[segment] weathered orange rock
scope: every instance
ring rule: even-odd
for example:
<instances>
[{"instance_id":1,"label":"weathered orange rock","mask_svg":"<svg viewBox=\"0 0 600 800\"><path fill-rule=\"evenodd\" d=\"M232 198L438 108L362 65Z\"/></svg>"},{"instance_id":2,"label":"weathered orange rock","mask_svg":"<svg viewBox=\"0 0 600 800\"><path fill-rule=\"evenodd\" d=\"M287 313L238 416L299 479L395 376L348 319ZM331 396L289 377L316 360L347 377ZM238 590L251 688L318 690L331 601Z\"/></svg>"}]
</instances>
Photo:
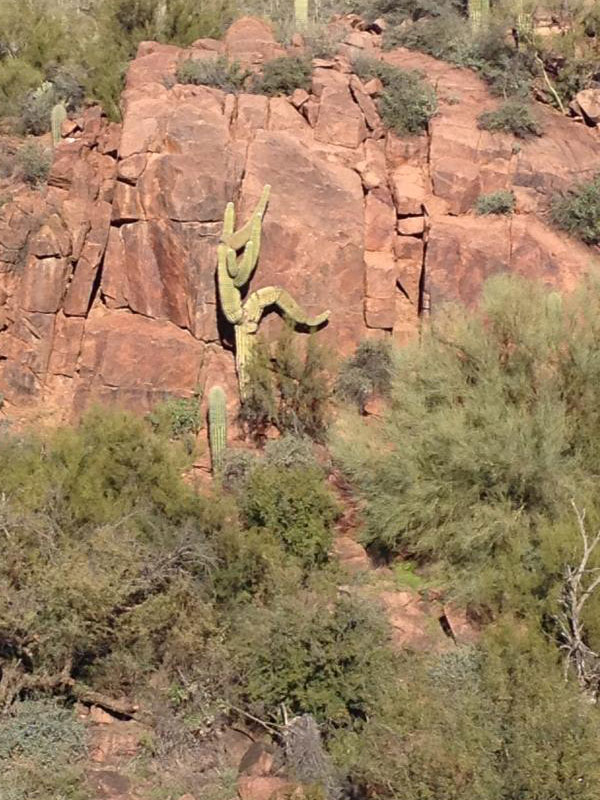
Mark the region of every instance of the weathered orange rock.
<instances>
[{"instance_id":1,"label":"weathered orange rock","mask_svg":"<svg viewBox=\"0 0 600 800\"><path fill-rule=\"evenodd\" d=\"M368 193L365 200L365 237L364 244L366 250L381 251L392 250L395 238L394 228L396 221L396 211L391 194L386 187L378 187Z\"/></svg>"},{"instance_id":2,"label":"weathered orange rock","mask_svg":"<svg viewBox=\"0 0 600 800\"><path fill-rule=\"evenodd\" d=\"M315 138L319 141L351 148L356 148L366 139L367 131L363 115L359 107L354 101L348 87L325 87L321 95L319 115L315 130Z\"/></svg>"},{"instance_id":3,"label":"weathered orange rock","mask_svg":"<svg viewBox=\"0 0 600 800\"><path fill-rule=\"evenodd\" d=\"M271 776L267 777L253 776L241 776L238 782L238 793L241 800L284 800L291 795L296 787L293 783L282 778Z\"/></svg>"},{"instance_id":4,"label":"weathered orange rock","mask_svg":"<svg viewBox=\"0 0 600 800\"><path fill-rule=\"evenodd\" d=\"M422 167L404 164L395 168L390 176L396 208L399 215L421 215L427 192L426 180Z\"/></svg>"},{"instance_id":5,"label":"weathered orange rock","mask_svg":"<svg viewBox=\"0 0 600 800\"><path fill-rule=\"evenodd\" d=\"M271 26L265 21L250 17L244 17L237 20L230 26L224 38L224 44L227 54L232 58L245 65L255 65L285 54L284 48L276 42Z\"/></svg>"}]
</instances>

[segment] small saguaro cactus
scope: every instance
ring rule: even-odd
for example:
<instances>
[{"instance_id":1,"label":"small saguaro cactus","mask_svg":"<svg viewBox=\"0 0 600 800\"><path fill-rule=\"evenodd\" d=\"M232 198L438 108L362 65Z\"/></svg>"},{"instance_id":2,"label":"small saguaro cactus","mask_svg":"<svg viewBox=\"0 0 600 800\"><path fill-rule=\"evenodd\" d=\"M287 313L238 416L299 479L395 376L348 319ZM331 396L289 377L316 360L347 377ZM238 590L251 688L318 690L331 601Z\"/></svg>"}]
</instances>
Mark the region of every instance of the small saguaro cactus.
<instances>
[{"instance_id":1,"label":"small saguaro cactus","mask_svg":"<svg viewBox=\"0 0 600 800\"><path fill-rule=\"evenodd\" d=\"M61 134L62 123L67 119L67 112L65 104L62 101L53 106L51 113L51 127L53 144L55 148L60 143L62 132Z\"/></svg>"},{"instance_id":2,"label":"small saguaro cactus","mask_svg":"<svg viewBox=\"0 0 600 800\"><path fill-rule=\"evenodd\" d=\"M295 21L297 25L303 26L307 25L308 21L308 0L294 0Z\"/></svg>"},{"instance_id":3,"label":"small saguaro cactus","mask_svg":"<svg viewBox=\"0 0 600 800\"><path fill-rule=\"evenodd\" d=\"M468 14L472 30L477 31L487 24L490 10L490 0L468 0Z\"/></svg>"},{"instance_id":4,"label":"small saguaro cactus","mask_svg":"<svg viewBox=\"0 0 600 800\"><path fill-rule=\"evenodd\" d=\"M208 428L212 470L214 474L219 472L222 464L226 448L227 434L227 420L226 397L223 389L219 386L214 386L209 393L208 404L208 420L209 424Z\"/></svg>"},{"instance_id":5,"label":"small saguaro cactus","mask_svg":"<svg viewBox=\"0 0 600 800\"><path fill-rule=\"evenodd\" d=\"M251 293L242 304L242 290L249 281L255 269L259 256L263 218L270 194L270 186L266 185L259 201L249 221L239 230L235 231L235 210L233 202L226 206L222 237L218 249L218 288L221 308L227 321L234 326L236 366L242 404L247 396L247 369L259 324L267 308L272 307L278 308L292 325L313 328L321 326L328 319L329 310L315 317L310 317L285 289L277 287L265 287ZM238 251L243 250L242 254L238 256Z\"/></svg>"}]
</instances>

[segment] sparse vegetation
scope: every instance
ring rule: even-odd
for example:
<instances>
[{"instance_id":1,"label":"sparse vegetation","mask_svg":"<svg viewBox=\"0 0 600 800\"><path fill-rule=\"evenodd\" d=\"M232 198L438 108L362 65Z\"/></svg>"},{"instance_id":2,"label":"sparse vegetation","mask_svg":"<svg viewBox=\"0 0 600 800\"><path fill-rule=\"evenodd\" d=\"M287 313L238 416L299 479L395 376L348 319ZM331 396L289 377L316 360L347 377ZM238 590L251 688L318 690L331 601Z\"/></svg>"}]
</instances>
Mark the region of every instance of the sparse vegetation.
<instances>
[{"instance_id":1,"label":"sparse vegetation","mask_svg":"<svg viewBox=\"0 0 600 800\"><path fill-rule=\"evenodd\" d=\"M50 170L52 159L52 154L50 150L37 142L33 141L28 141L21 146L17 153L17 163L22 179L26 182L34 186L38 186L46 181Z\"/></svg>"},{"instance_id":2,"label":"sparse vegetation","mask_svg":"<svg viewBox=\"0 0 600 800\"><path fill-rule=\"evenodd\" d=\"M510 133L518 138L525 139L534 136L541 136L543 131L532 112L528 104L518 100L512 100L505 103L495 110L482 113L477 120L480 128L493 132L503 132Z\"/></svg>"},{"instance_id":3,"label":"sparse vegetation","mask_svg":"<svg viewBox=\"0 0 600 800\"><path fill-rule=\"evenodd\" d=\"M418 71L411 70L403 70L370 58L360 57L354 61L354 69L361 78L377 77L383 82L384 90L378 102L381 116L387 127L400 136L417 134L426 129L429 121L437 109L437 99L435 91Z\"/></svg>"},{"instance_id":4,"label":"sparse vegetation","mask_svg":"<svg viewBox=\"0 0 600 800\"><path fill-rule=\"evenodd\" d=\"M600 244L600 174L589 181L578 184L568 191L554 197L551 206L551 219L556 226L592 245Z\"/></svg>"},{"instance_id":5,"label":"sparse vegetation","mask_svg":"<svg viewBox=\"0 0 600 800\"><path fill-rule=\"evenodd\" d=\"M384 340L365 340L359 344L354 355L344 361L340 369L335 386L335 393L342 400L356 406L360 413L364 413L367 401L375 394L388 397L391 387L392 363L392 352L389 342Z\"/></svg>"},{"instance_id":6,"label":"sparse vegetation","mask_svg":"<svg viewBox=\"0 0 600 800\"><path fill-rule=\"evenodd\" d=\"M480 195L477 199L474 206L475 210L478 215L509 215L513 213L515 209L515 197L513 192L509 190L502 190L492 193Z\"/></svg>"},{"instance_id":7,"label":"sparse vegetation","mask_svg":"<svg viewBox=\"0 0 600 800\"><path fill-rule=\"evenodd\" d=\"M271 96L282 95L290 95L297 89L309 89L312 70L310 61L306 58L293 56L281 56L266 62L263 67L261 75L254 82L251 87L254 92Z\"/></svg>"},{"instance_id":8,"label":"sparse vegetation","mask_svg":"<svg viewBox=\"0 0 600 800\"><path fill-rule=\"evenodd\" d=\"M204 85L220 89L228 93L236 93L242 90L249 73L241 68L238 62L230 61L224 56L197 60L189 58L182 61L177 67L176 76L178 82L184 84Z\"/></svg>"}]
</instances>

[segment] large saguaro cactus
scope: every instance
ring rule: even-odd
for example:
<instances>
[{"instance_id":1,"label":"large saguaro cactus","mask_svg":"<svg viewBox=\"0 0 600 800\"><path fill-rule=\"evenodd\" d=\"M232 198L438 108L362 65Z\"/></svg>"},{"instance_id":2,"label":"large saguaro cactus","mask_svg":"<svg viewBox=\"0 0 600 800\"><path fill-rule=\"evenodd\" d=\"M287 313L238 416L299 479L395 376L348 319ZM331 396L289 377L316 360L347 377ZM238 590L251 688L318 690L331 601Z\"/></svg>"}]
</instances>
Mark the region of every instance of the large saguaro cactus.
<instances>
[{"instance_id":1,"label":"large saguaro cactus","mask_svg":"<svg viewBox=\"0 0 600 800\"><path fill-rule=\"evenodd\" d=\"M295 20L297 25L302 26L306 26L308 22L308 0L294 0Z\"/></svg>"},{"instance_id":2,"label":"large saguaro cactus","mask_svg":"<svg viewBox=\"0 0 600 800\"><path fill-rule=\"evenodd\" d=\"M266 185L259 201L248 223L235 232L235 210L233 202L228 204L225 213L221 242L218 247L218 289L221 308L226 319L234 326L236 366L241 400L243 403L247 395L247 368L258 327L265 311L270 307L278 308L292 324L314 328L321 326L328 319L329 310L315 317L310 317L285 289L277 287L264 287L252 293L242 303L242 290L249 281L255 269L259 256L263 218L269 198L270 186Z\"/></svg>"},{"instance_id":3,"label":"large saguaro cactus","mask_svg":"<svg viewBox=\"0 0 600 800\"><path fill-rule=\"evenodd\" d=\"M468 14L472 30L476 32L486 25L488 21L490 10L490 0L468 0Z\"/></svg>"}]
</instances>

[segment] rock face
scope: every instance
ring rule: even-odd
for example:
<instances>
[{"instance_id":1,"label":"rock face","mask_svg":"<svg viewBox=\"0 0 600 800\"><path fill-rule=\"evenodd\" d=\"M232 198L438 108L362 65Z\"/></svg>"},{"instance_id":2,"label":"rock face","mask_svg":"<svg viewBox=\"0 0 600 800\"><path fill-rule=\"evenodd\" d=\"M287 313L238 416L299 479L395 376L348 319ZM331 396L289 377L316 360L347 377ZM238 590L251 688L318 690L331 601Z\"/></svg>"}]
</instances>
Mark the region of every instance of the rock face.
<instances>
[{"instance_id":1,"label":"rock face","mask_svg":"<svg viewBox=\"0 0 600 800\"><path fill-rule=\"evenodd\" d=\"M441 106L426 135L403 139L385 132L377 111L378 81L364 83L351 73L349 58L361 52L382 58L379 35L350 28L335 60L315 60L311 92L297 90L291 98L225 93L217 89L176 84L175 71L181 58L206 59L222 52L253 68L284 52L265 23L247 18L234 23L223 42L200 40L187 50L151 42L142 43L129 71L123 99L123 126L108 122L97 108L88 109L79 120L66 122L45 193L23 190L0 209L0 390L12 415L46 412L53 418L69 418L97 399L145 410L167 395L188 396L208 382L235 386L231 333L218 317L215 290L216 249L226 203L234 199L242 217L249 213L266 182L272 185L259 266L251 288L275 284L285 288L312 313L331 308L330 324L319 334L342 356L366 336L392 336L401 344L417 333L420 312L451 300L475 303L485 277L509 269L569 289L594 260L593 251L551 231L542 221L549 194L600 169L597 131L539 107L538 113L546 135L517 145L513 137L478 130L476 116L496 103L477 76L422 55L398 49L383 56L396 66L421 69L436 86ZM474 217L471 206L480 194L507 188L515 190L518 212L511 218ZM272 335L281 321L271 314L263 329Z\"/></svg>"}]
</instances>

